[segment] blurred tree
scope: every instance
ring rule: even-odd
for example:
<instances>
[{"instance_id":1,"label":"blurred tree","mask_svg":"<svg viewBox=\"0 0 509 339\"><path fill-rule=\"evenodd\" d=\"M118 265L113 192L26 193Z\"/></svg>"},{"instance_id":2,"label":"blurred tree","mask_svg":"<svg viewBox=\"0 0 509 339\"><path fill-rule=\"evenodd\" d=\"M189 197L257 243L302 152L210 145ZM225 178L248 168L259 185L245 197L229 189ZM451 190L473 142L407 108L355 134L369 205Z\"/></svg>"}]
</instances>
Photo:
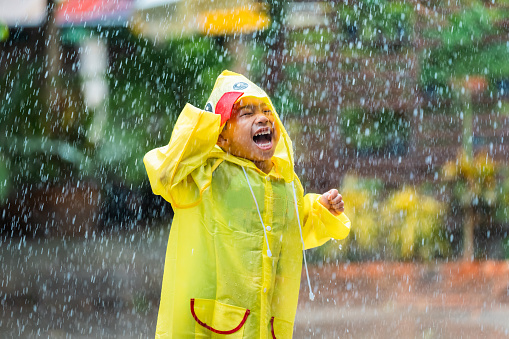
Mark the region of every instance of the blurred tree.
<instances>
[{"instance_id":1,"label":"blurred tree","mask_svg":"<svg viewBox=\"0 0 509 339\"><path fill-rule=\"evenodd\" d=\"M266 90L270 97L275 97L274 95L277 89L277 85L283 82L283 74L280 66L281 64L281 55L284 48L284 37L286 33L285 16L286 18L286 1L278 0L268 0L267 3L269 7L269 16L271 21L269 29L262 32L260 38L263 42L263 46L265 57L265 65L261 75L260 73L262 87Z\"/></svg>"},{"instance_id":2,"label":"blurred tree","mask_svg":"<svg viewBox=\"0 0 509 339\"><path fill-rule=\"evenodd\" d=\"M451 113L461 115L463 124L462 149L452 169L453 163L446 164L444 168L447 180L454 182L455 192L460 186L465 188L461 196L454 199L461 199L460 207L464 217L463 234L463 259L474 260L474 230L478 222L479 194L493 188L482 184L486 183L483 171L476 169L479 164L473 148L473 114L472 99L483 94L486 90L490 90L492 96L497 83L509 77L509 65L506 61L509 50L509 45L504 37L505 28L497 23L509 17L509 10L504 7L489 7L479 1L470 1L464 6L452 8L452 12L434 28L423 33L425 37L435 42L425 48L423 54L420 80L422 88L438 97L454 99ZM492 165L486 163L484 169Z\"/></svg>"},{"instance_id":3,"label":"blurred tree","mask_svg":"<svg viewBox=\"0 0 509 339\"><path fill-rule=\"evenodd\" d=\"M461 6L435 25L436 28L425 30L422 35L431 42L423 51L420 79L422 88L437 94L452 97L451 89L453 79L461 79L467 76L477 75L486 77L492 84L499 80L509 78L509 65L506 61L509 47L505 38L505 28L496 23L509 17L509 8L486 8L481 1L473 1L467 6Z\"/></svg>"},{"instance_id":4,"label":"blurred tree","mask_svg":"<svg viewBox=\"0 0 509 339\"><path fill-rule=\"evenodd\" d=\"M55 14L56 5L54 0L48 0L47 11L47 19L44 24L43 35L45 42L45 52L43 66L48 81L42 89L44 96L44 100L48 105L46 114L47 130L49 135L57 136L61 134L59 127L62 125L58 123L60 119L60 103L62 99L62 91L60 78L61 62L61 55L60 36L59 31L55 23Z\"/></svg>"},{"instance_id":5,"label":"blurred tree","mask_svg":"<svg viewBox=\"0 0 509 339\"><path fill-rule=\"evenodd\" d=\"M62 68L62 63L69 56L63 52L59 37L59 33L52 18L55 5L52 0L48 4L48 16L41 31L44 41L36 46L23 46L24 42L17 37L27 33L20 28L4 43L12 46L12 56L0 76L0 149L3 153L10 174L8 180L10 184L6 187L20 187L24 185L45 183L60 178L64 180L77 173L85 156L80 149L83 135L80 126L83 122L79 82Z\"/></svg>"},{"instance_id":6,"label":"blurred tree","mask_svg":"<svg viewBox=\"0 0 509 339\"><path fill-rule=\"evenodd\" d=\"M475 255L474 246L474 230L485 218L493 218L499 205L503 199L500 194L501 190L497 190L497 176L500 169L487 152L478 153L473 158L466 150L462 149L455 160L446 163L443 168L443 173L445 178L449 183L453 193L450 205L451 209L457 209L460 215L464 215L463 236L463 259L469 261L473 260Z\"/></svg>"}]
</instances>

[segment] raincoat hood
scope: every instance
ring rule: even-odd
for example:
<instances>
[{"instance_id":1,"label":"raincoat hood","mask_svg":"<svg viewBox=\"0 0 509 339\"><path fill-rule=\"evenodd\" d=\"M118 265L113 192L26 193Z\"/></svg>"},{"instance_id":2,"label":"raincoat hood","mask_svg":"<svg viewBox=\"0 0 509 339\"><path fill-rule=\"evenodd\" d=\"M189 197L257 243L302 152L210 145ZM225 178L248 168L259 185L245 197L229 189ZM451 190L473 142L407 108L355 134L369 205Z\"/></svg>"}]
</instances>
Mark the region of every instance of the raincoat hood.
<instances>
[{"instance_id":1,"label":"raincoat hood","mask_svg":"<svg viewBox=\"0 0 509 339\"><path fill-rule=\"evenodd\" d=\"M244 76L240 74L225 70L220 75L217 79L213 89L204 110L221 116L220 129L222 129L231 115L234 104L244 97L254 97L259 98L268 105L274 115L276 124L280 132L281 136L272 159L276 169L286 182L292 182L295 176L294 171L293 148L291 140L280 119L278 114L268 95L258 86ZM218 146L211 152L211 156L220 157L227 161L238 162L238 158L226 154L222 155Z\"/></svg>"}]
</instances>

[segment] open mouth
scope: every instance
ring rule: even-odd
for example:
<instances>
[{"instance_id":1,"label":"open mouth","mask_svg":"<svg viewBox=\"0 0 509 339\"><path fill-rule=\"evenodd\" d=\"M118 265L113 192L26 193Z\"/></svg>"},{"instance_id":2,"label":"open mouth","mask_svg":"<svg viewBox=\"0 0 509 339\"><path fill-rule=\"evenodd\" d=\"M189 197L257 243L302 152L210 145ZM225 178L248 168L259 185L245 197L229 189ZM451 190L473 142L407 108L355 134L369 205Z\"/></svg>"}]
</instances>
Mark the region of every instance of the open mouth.
<instances>
[{"instance_id":1,"label":"open mouth","mask_svg":"<svg viewBox=\"0 0 509 339\"><path fill-rule=\"evenodd\" d=\"M264 150L268 150L272 148L272 133L270 127L265 127L267 128L262 128L256 132L253 138L254 143L261 149Z\"/></svg>"}]
</instances>

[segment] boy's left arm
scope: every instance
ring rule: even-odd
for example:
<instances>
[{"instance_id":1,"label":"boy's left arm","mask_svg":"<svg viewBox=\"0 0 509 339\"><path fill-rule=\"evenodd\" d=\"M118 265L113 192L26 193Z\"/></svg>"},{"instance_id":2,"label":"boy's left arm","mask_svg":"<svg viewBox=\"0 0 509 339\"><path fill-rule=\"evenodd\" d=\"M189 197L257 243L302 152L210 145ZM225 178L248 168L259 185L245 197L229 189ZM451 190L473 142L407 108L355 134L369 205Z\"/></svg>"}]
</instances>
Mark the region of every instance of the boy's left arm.
<instances>
[{"instance_id":1,"label":"boy's left arm","mask_svg":"<svg viewBox=\"0 0 509 339\"><path fill-rule=\"evenodd\" d=\"M308 194L304 196L303 216L303 237L306 249L319 246L331 239L343 239L349 234L350 228L350 223L345 221L344 215L342 215L344 208L344 203L341 196L336 190L331 190L323 195L313 194Z\"/></svg>"}]
</instances>

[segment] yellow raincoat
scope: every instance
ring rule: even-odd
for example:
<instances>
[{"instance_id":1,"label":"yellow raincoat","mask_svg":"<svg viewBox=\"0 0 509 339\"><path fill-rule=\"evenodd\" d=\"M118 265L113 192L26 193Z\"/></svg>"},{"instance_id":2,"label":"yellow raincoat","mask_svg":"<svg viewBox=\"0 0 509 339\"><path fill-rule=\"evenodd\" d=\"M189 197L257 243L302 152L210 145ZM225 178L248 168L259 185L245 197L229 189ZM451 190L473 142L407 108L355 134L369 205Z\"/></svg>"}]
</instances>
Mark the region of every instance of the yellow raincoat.
<instances>
[{"instance_id":1,"label":"yellow raincoat","mask_svg":"<svg viewBox=\"0 0 509 339\"><path fill-rule=\"evenodd\" d=\"M291 338L297 306L303 258L300 227L306 248L317 247L332 238L342 239L349 234L349 219L335 217L318 202L319 195L311 194L303 195L303 189L293 169L292 144L267 95L257 86L241 75L226 71L218 77L205 111L187 104L181 113L174 128L169 145L155 149L146 154L144 161L153 191L171 203L175 213L170 233L165 262L161 298L155 338L279 338ZM223 105L231 107L234 101L247 96L256 96L267 102L274 112L281 134L273 160L274 167L269 174L262 173L251 161L225 153L216 143L224 121L224 115L212 113ZM299 215L298 221L294 196L296 196Z\"/></svg>"}]
</instances>

